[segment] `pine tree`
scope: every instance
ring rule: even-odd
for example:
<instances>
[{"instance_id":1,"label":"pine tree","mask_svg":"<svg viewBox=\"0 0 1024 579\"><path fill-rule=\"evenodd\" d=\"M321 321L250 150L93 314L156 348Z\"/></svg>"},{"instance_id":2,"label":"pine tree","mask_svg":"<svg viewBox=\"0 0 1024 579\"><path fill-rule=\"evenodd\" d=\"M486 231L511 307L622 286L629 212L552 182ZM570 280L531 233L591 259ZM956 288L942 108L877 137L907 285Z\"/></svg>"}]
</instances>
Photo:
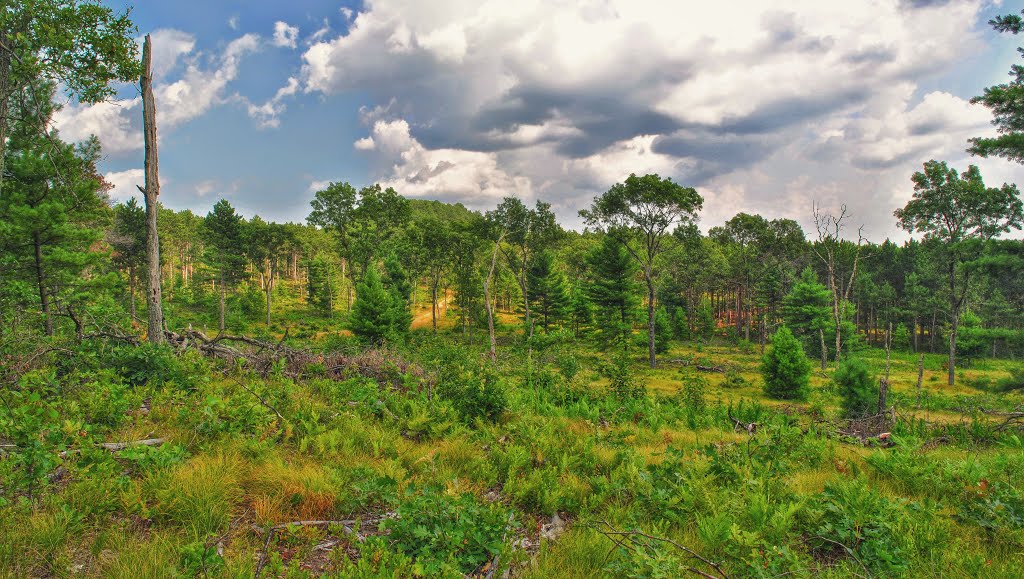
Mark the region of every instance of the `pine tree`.
<instances>
[{"instance_id":1,"label":"pine tree","mask_svg":"<svg viewBox=\"0 0 1024 579\"><path fill-rule=\"evenodd\" d=\"M529 302L533 307L533 313L540 318L542 328L546 334L550 325L559 323L569 314L570 306L566 280L564 274L556 269L553 254L546 250L536 254L533 259L527 272L528 280L527 290L529 295Z\"/></svg>"},{"instance_id":2,"label":"pine tree","mask_svg":"<svg viewBox=\"0 0 1024 579\"><path fill-rule=\"evenodd\" d=\"M362 281L356 286L356 301L349 319L349 329L362 341L369 344L377 345L396 339L401 333L399 329L401 322L398 318L400 310L395 303L398 293L385 287L375 267L371 265L367 270Z\"/></svg>"},{"instance_id":3,"label":"pine tree","mask_svg":"<svg viewBox=\"0 0 1024 579\"><path fill-rule=\"evenodd\" d=\"M132 197L125 204L119 204L114 207L114 226L107 238L115 251L114 264L123 269L127 275L129 287L130 313L133 319L136 317L136 291L146 259L146 218L145 209L139 205L136 199Z\"/></svg>"},{"instance_id":4,"label":"pine tree","mask_svg":"<svg viewBox=\"0 0 1024 579\"><path fill-rule=\"evenodd\" d=\"M799 339L807 352L820 357L823 370L827 365L827 348L825 344L825 332L833 326L831 310L832 296L828 288L818 282L817 276L810 267L804 269L798 282L794 284L790 292L783 300L782 316L785 324Z\"/></svg>"},{"instance_id":5,"label":"pine tree","mask_svg":"<svg viewBox=\"0 0 1024 579\"><path fill-rule=\"evenodd\" d=\"M833 379L839 389L842 400L844 415L849 418L862 418L872 414L878 403L878 389L877 384L866 363L858 358L848 357L841 362L834 375Z\"/></svg>"},{"instance_id":6,"label":"pine tree","mask_svg":"<svg viewBox=\"0 0 1024 579\"><path fill-rule=\"evenodd\" d=\"M386 276L382 281L384 288L390 293L392 298L394 327L393 331L395 336L407 334L412 322L411 305L412 284L409 276L395 253L391 253L384 263Z\"/></svg>"},{"instance_id":7,"label":"pine tree","mask_svg":"<svg viewBox=\"0 0 1024 579\"><path fill-rule=\"evenodd\" d=\"M5 293L11 292L21 308L30 304L23 301L29 294L16 288L19 283L32 288L44 332L53 336L57 316L65 316L75 324L77 333L81 335L82 313L115 279L98 273L106 256L91 247L102 238L102 230L109 222L110 210L101 194L104 183L94 167L100 156L99 143L94 138L78 146L62 143L55 135L45 132L54 109L48 100L37 106L21 105L15 112L16 120L7 143L6 175L0 193L0 284ZM44 96L52 94L52 87L38 86L38 92Z\"/></svg>"},{"instance_id":8,"label":"pine tree","mask_svg":"<svg viewBox=\"0 0 1024 579\"><path fill-rule=\"evenodd\" d=\"M591 269L592 279L587 288L588 297L594 306L598 330L597 338L606 348L618 343L623 349L628 347L640 300L637 280L638 268L626 249L618 242L610 236L605 236L600 244L587 256L586 260Z\"/></svg>"},{"instance_id":9,"label":"pine tree","mask_svg":"<svg viewBox=\"0 0 1024 579\"><path fill-rule=\"evenodd\" d=\"M765 394L772 398L787 400L801 400L806 399L809 389L810 365L799 342L788 328L782 325L773 337L771 346L763 358L761 370L765 382L764 386Z\"/></svg>"},{"instance_id":10,"label":"pine tree","mask_svg":"<svg viewBox=\"0 0 1024 579\"><path fill-rule=\"evenodd\" d=\"M306 263L307 273L307 296L309 302L317 312L326 317L332 317L333 313L335 300L338 290L341 286L338 270L334 260L330 259L323 255L318 255Z\"/></svg>"},{"instance_id":11,"label":"pine tree","mask_svg":"<svg viewBox=\"0 0 1024 579\"><path fill-rule=\"evenodd\" d=\"M225 330L226 298L228 291L236 287L244 275L245 261L242 233L242 219L227 200L222 199L216 203L211 212L207 214L204 222L207 244L206 258L209 265L213 268L219 288L219 330Z\"/></svg>"},{"instance_id":12,"label":"pine tree","mask_svg":"<svg viewBox=\"0 0 1024 579\"><path fill-rule=\"evenodd\" d=\"M705 296L701 298L700 304L697 309L695 325L697 334L702 340L707 341L713 337L716 327L716 323L712 304L710 299Z\"/></svg>"}]
</instances>

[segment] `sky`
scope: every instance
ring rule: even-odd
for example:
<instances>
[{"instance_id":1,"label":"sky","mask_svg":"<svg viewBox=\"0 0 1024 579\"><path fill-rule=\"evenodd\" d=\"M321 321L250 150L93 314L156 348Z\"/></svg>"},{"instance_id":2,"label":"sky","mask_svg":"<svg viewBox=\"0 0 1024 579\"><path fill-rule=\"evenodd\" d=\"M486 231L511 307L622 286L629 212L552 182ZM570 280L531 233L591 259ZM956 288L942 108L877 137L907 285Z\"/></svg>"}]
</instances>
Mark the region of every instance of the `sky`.
<instances>
[{"instance_id":1,"label":"sky","mask_svg":"<svg viewBox=\"0 0 1024 579\"><path fill-rule=\"evenodd\" d=\"M995 15L1021 11L1024 1L928 0L674 2L662 0L368 0L364 2L240 0L148 0L135 3L130 13L141 35L152 34L160 161L161 200L167 207L205 213L223 197L245 215L280 221L304 221L314 193L332 181L390 186L406 197L459 202L474 210L491 210L506 196L550 202L564 227L581 227L578 211L629 174L655 173L696 189L705 198L699 224L706 230L741 212L798 220L809 232L813 203L832 212L847 204L853 231L860 224L870 240L904 239L891 213L912 195L911 175L932 158L963 170L977 163L987 184L1024 183L1024 166L1000 159L974 159L964 152L970 137L994 134L988 109L968 102L987 86L1005 82L1023 39L995 33L986 22ZM142 107L138 87L125 85L111 101L86 107L68 99L54 121L64 140L76 141L97 134L104 147L103 170L116 202L132 195L143 181ZM119 12L131 3L107 1Z\"/></svg>"}]
</instances>

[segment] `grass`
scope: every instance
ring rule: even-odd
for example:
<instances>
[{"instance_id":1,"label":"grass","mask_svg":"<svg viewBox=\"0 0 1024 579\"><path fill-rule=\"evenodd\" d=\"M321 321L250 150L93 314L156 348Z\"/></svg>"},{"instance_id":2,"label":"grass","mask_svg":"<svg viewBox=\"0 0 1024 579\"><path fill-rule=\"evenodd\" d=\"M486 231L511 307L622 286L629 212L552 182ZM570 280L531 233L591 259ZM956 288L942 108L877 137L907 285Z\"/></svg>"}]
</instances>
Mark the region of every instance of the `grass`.
<instances>
[{"instance_id":1,"label":"grass","mask_svg":"<svg viewBox=\"0 0 1024 579\"><path fill-rule=\"evenodd\" d=\"M358 378L346 380L267 378L206 362L183 364L173 381L131 388L129 410L98 425L84 425L80 389L52 401L60 418L39 430L53 462L40 483L46 491L30 502L20 486L26 471L10 460L0 460L0 576L79 575L98 577L252 576L263 549L263 535L253 530L297 520L346 519L372 521L421 500L432 487L453 502L467 492L480 504L500 504L513 518L492 531L505 538L500 563L523 577L678 576L695 561L665 543L640 551L622 548L597 530L603 522L674 540L725 565L731 575L855 576L864 569L842 549L823 547L816 538L850 519L853 530L873 522L893 532L870 537L836 534L876 576L1018 576L1024 573L1024 531L1008 515L1020 501L1023 460L1008 433L994 433L979 407L1009 409L1022 404L1021 394L994 394L982 386L1007 375L1010 361L980 360L961 373L956 387L945 386L941 355L926 355L923 408L916 408L917 356L897 353L891 360L892 399L905 422L897 427L895 448L867 447L831 436L827 423L838 420L839 399L827 373L813 372L809 402L768 401L761 392L758 349L745 353L728 344L675 344L653 371L637 351L631 368L648 393L635 401L614 399L595 367L605 354L566 338L533 353L533 369L550 373L544 382L526 374L525 353L508 332L499 348L499 374L509 407L495 423L462 419L448 400L429 395L423 383L405 391ZM335 529L283 531L270 545L265 576L407 576L442 561L445 554L421 553L415 545L393 545L372 524L357 524L363 543ZM321 320L292 311L299 305L285 290L277 328L303 326L297 344L324 346L340 335L342 320ZM71 454L63 436L80 430L84 441L134 440L158 435L169 441L163 446L113 454L77 441ZM438 343L425 328L413 338L419 346L400 353L431 369ZM573 354L583 367L571 380L561 375L555 361ZM462 341L461 326L445 314L440 342ZM754 437L733 430L729 411L761 426ZM556 541L540 536L555 512L568 524ZM112 408L124 385L91 378L90 390L109 389ZM103 357L86 358L62 379L71 383ZM859 354L879 373L884 368L884 353L870 349ZM696 371L694 364L726 367L743 380L727 383L725 373ZM475 361L485 348L481 335L462 355ZM286 417L282 423L250 393L259 393ZM823 497L847 488L835 513ZM134 409L139 400L148 400L149 412ZM261 324L249 320L239 325L247 331ZM172 315L195 314L184 307ZM456 524L453 532L474 532Z\"/></svg>"}]
</instances>

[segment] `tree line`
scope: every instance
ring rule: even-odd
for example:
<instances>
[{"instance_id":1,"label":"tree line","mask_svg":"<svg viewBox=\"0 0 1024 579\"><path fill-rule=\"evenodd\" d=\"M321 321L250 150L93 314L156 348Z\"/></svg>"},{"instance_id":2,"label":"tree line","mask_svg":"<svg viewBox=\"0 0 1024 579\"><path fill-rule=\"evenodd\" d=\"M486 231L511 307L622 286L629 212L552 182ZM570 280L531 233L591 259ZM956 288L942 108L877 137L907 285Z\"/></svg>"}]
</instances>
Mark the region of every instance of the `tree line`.
<instances>
[{"instance_id":1,"label":"tree line","mask_svg":"<svg viewBox=\"0 0 1024 579\"><path fill-rule=\"evenodd\" d=\"M895 223L915 237L902 244L866 241L846 208L808 208L816 228L807 234L796 221L741 213L703 234L696 226L703 200L698 191L657 175L630 175L601 194L581 214L587 229L575 232L560 227L549 203L506 197L488 212L473 212L459 205L406 199L393 189L334 182L314 195L306 224L281 224L240 216L227 200L220 200L205 217L156 207L155 124L152 141L153 184L147 147L147 200L152 216L134 200L114 205L108 197L109 186L97 170L100 142L64 143L51 125L58 85L86 103L110 96L110 81L138 78L146 89L149 70L137 61L128 17L87 2L36 2L22 11L6 12L0 25L0 139L3 143L0 208L0 323L29 325L50 336L66 325L81 337L87 326L137 317L145 261L155 253L152 219L159 221L159 289L170 304L209 290L216 297L217 329L226 330L228 309L241 292L260 292L267 327L274 322L275 293L283 280L303 289L300 303L324 317L343 315L353 333L370 342L399 341L408 333L413 304L429 302L434 332L443 311L454 311L462 334L471 341L486 328L494 356L496 311L516 313L524 338L562 330L611 350L646 349L652 368L671 339L709 339L718 335L762 347L777 328L785 324L823 366L860 347L888 343L912 351L937 351L948 346L950 384L959 357L1020 356L1024 347L1021 241L1000 238L1024 222L1018 190L1013 185L987 186L975 165L961 171L933 159L911 177L913 199L893 212ZM987 89L976 101L994 110L999 138L972 140L972 153L1019 159L1019 114L1012 106L1023 87L1019 66L1013 82ZM97 35L45 34L73 21L98 29ZM998 31L1018 33L1021 19L1013 14L991 22ZM74 44L89 58L49 58Z\"/></svg>"}]
</instances>

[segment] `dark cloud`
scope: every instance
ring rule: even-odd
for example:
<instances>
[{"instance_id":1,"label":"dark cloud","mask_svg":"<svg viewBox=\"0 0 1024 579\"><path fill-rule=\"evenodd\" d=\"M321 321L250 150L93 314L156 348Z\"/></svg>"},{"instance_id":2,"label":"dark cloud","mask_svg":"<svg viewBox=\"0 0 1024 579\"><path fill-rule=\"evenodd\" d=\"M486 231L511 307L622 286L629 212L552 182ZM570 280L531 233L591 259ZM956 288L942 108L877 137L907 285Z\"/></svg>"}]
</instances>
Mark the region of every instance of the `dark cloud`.
<instances>
[{"instance_id":1,"label":"dark cloud","mask_svg":"<svg viewBox=\"0 0 1024 579\"><path fill-rule=\"evenodd\" d=\"M722 131L739 134L758 134L769 133L833 113L864 102L869 96L867 88L854 88L838 93L819 93L806 96L788 98L769 103L750 114L741 117L727 118L721 125Z\"/></svg>"}]
</instances>

